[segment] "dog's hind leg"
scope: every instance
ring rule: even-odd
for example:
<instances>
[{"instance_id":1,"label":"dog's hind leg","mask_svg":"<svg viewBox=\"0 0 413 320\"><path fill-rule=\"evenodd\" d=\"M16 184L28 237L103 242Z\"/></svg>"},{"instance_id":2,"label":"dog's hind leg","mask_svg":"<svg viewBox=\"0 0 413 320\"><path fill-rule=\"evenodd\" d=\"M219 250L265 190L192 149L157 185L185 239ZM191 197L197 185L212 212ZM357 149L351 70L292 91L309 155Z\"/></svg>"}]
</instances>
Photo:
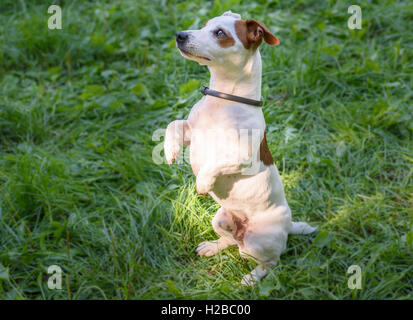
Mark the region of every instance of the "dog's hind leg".
<instances>
[{"instance_id":1,"label":"dog's hind leg","mask_svg":"<svg viewBox=\"0 0 413 320\"><path fill-rule=\"evenodd\" d=\"M251 224L245 233L244 240L244 246L240 252L243 255L247 255L254 259L258 264L257 268L248 274L244 276L241 282L244 285L253 286L264 277L266 276L270 267L276 264L279 260L281 253L285 250L288 236L288 229L285 228L285 223L279 224L262 224L262 221L269 221L265 220L261 220L259 224L254 224L259 221L252 220Z\"/></svg>"},{"instance_id":2,"label":"dog's hind leg","mask_svg":"<svg viewBox=\"0 0 413 320\"><path fill-rule=\"evenodd\" d=\"M232 235L232 231L234 230L235 226L233 221L231 215L226 212L224 208L220 208L215 216L212 221L213 229L214 227L215 232L221 236L218 240L212 241L205 241L199 244L196 251L199 256L204 256L208 257L213 255L226 248L232 245L236 245L237 243Z\"/></svg>"}]
</instances>

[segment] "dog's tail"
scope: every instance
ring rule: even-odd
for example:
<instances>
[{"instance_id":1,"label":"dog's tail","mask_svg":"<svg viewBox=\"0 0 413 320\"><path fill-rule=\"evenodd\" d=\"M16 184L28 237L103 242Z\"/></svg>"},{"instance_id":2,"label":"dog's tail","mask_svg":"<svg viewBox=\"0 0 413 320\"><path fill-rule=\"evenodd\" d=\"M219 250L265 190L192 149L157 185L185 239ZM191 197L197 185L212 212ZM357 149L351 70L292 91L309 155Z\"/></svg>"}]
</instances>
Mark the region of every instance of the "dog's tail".
<instances>
[{"instance_id":1,"label":"dog's tail","mask_svg":"<svg viewBox=\"0 0 413 320\"><path fill-rule=\"evenodd\" d=\"M317 228L311 226L305 222L292 222L291 227L289 234L309 234L317 230Z\"/></svg>"}]
</instances>

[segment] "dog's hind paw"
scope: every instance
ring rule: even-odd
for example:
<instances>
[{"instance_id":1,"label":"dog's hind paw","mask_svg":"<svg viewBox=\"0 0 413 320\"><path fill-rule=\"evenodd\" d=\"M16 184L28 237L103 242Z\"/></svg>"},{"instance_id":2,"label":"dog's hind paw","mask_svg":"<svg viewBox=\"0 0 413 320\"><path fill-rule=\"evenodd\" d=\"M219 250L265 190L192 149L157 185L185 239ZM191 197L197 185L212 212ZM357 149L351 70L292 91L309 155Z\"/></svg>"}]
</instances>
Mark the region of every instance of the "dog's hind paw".
<instances>
[{"instance_id":1,"label":"dog's hind paw","mask_svg":"<svg viewBox=\"0 0 413 320\"><path fill-rule=\"evenodd\" d=\"M208 257L212 256L219 252L220 250L219 246L218 241L205 241L201 243L200 243L197 248L196 251L199 256L203 256Z\"/></svg>"},{"instance_id":2,"label":"dog's hind paw","mask_svg":"<svg viewBox=\"0 0 413 320\"><path fill-rule=\"evenodd\" d=\"M246 274L241 281L241 284L245 286L255 286L259 280L257 277L251 274Z\"/></svg>"},{"instance_id":3,"label":"dog's hind paw","mask_svg":"<svg viewBox=\"0 0 413 320\"><path fill-rule=\"evenodd\" d=\"M253 286L257 284L260 280L268 274L268 270L264 267L262 265L258 265L252 272L244 276L241 282L242 285L249 286Z\"/></svg>"}]
</instances>

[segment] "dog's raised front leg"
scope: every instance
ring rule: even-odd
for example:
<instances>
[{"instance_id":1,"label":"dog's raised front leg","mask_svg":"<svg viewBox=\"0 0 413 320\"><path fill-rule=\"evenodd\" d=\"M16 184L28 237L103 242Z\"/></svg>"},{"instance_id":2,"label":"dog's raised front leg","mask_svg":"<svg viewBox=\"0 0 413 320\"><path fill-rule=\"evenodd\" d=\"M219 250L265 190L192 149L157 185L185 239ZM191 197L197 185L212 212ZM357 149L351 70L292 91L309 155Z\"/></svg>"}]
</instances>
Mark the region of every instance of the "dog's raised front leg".
<instances>
[{"instance_id":1,"label":"dog's raised front leg","mask_svg":"<svg viewBox=\"0 0 413 320\"><path fill-rule=\"evenodd\" d=\"M259 163L257 155L259 144L256 143L251 146L248 140L249 139L240 141L237 136L236 138L227 140L224 150L217 154L207 154L208 158L201 167L197 175L196 182L197 194L205 194L212 190L212 189L217 177L222 175L243 174L250 175L258 173L259 167Z\"/></svg>"},{"instance_id":2,"label":"dog's raised front leg","mask_svg":"<svg viewBox=\"0 0 413 320\"><path fill-rule=\"evenodd\" d=\"M219 162L215 163L207 163L201 167L196 178L196 189L198 194L206 194L211 191L215 182L217 177L223 175L236 174L241 173L243 166L241 163L233 162L235 163L225 162Z\"/></svg>"},{"instance_id":3,"label":"dog's raised front leg","mask_svg":"<svg viewBox=\"0 0 413 320\"><path fill-rule=\"evenodd\" d=\"M164 147L165 156L168 164L172 164L172 162L176 160L181 150L181 146L184 145L186 146L190 144L190 140L191 136L189 126L186 120L177 120L170 123L166 129Z\"/></svg>"}]
</instances>

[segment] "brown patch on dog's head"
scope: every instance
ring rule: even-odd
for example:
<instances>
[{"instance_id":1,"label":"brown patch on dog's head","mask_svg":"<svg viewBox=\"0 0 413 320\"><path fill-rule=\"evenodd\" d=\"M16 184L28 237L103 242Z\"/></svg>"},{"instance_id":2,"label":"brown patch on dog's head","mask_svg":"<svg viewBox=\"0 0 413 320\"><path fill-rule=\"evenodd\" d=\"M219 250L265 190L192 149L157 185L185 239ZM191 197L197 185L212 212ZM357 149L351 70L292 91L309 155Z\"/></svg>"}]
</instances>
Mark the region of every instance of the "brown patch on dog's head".
<instances>
[{"instance_id":1,"label":"brown patch on dog's head","mask_svg":"<svg viewBox=\"0 0 413 320\"><path fill-rule=\"evenodd\" d=\"M253 48L255 50L261 43L263 39L267 43L271 45L279 45L279 39L273 35L266 27L262 22L258 22L252 19L247 20L235 20L235 30L238 37L243 44L243 46L247 49Z\"/></svg>"},{"instance_id":2,"label":"brown patch on dog's head","mask_svg":"<svg viewBox=\"0 0 413 320\"><path fill-rule=\"evenodd\" d=\"M204 25L205 28L210 20L207 20L205 24Z\"/></svg>"},{"instance_id":3,"label":"brown patch on dog's head","mask_svg":"<svg viewBox=\"0 0 413 320\"><path fill-rule=\"evenodd\" d=\"M218 29L223 32L223 35L218 37L217 36L218 43L221 47L226 48L233 46L235 43L235 41L231 34L226 30L222 28Z\"/></svg>"},{"instance_id":4,"label":"brown patch on dog's head","mask_svg":"<svg viewBox=\"0 0 413 320\"><path fill-rule=\"evenodd\" d=\"M266 134L264 131L264 136L262 142L261 140L260 149L260 160L266 165L272 165L274 162L274 160L267 144L266 138Z\"/></svg>"}]
</instances>

